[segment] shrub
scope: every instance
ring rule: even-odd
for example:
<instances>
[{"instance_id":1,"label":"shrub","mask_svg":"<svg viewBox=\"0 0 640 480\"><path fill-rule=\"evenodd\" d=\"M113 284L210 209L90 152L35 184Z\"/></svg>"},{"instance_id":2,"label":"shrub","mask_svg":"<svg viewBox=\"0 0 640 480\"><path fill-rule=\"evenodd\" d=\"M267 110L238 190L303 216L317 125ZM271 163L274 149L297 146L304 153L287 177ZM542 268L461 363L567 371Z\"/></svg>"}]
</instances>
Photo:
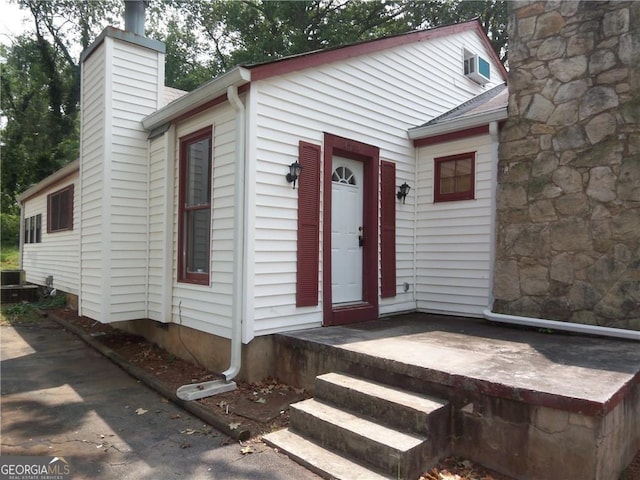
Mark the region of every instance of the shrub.
<instances>
[{"instance_id":1,"label":"shrub","mask_svg":"<svg viewBox=\"0 0 640 480\"><path fill-rule=\"evenodd\" d=\"M18 246L20 233L20 216L6 213L0 213L0 228L1 236L0 240L2 245L11 246Z\"/></svg>"}]
</instances>

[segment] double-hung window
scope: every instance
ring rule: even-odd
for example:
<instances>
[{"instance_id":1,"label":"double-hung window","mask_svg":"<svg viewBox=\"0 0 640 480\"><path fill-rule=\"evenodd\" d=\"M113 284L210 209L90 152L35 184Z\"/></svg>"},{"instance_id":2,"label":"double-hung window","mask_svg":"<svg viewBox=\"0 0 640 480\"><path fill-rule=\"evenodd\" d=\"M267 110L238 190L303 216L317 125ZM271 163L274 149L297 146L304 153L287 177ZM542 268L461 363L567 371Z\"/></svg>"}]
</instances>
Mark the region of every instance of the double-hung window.
<instances>
[{"instance_id":1,"label":"double-hung window","mask_svg":"<svg viewBox=\"0 0 640 480\"><path fill-rule=\"evenodd\" d=\"M178 281L208 285L210 280L210 260L211 248L210 244L211 224L211 182L212 160L212 128L209 127L182 138L180 142L179 202L179 244Z\"/></svg>"},{"instance_id":2,"label":"double-hung window","mask_svg":"<svg viewBox=\"0 0 640 480\"><path fill-rule=\"evenodd\" d=\"M38 214L33 216L25 218L24 231L24 244L33 243L41 243L42 239L41 234L41 229L42 215Z\"/></svg>"},{"instance_id":3,"label":"double-hung window","mask_svg":"<svg viewBox=\"0 0 640 480\"><path fill-rule=\"evenodd\" d=\"M47 233L59 232L73 229L73 209L74 185L72 184L64 188L48 195L47 200Z\"/></svg>"},{"instance_id":4,"label":"double-hung window","mask_svg":"<svg viewBox=\"0 0 640 480\"><path fill-rule=\"evenodd\" d=\"M435 172L434 201L439 202L475 199L475 152L436 158L435 159Z\"/></svg>"}]
</instances>

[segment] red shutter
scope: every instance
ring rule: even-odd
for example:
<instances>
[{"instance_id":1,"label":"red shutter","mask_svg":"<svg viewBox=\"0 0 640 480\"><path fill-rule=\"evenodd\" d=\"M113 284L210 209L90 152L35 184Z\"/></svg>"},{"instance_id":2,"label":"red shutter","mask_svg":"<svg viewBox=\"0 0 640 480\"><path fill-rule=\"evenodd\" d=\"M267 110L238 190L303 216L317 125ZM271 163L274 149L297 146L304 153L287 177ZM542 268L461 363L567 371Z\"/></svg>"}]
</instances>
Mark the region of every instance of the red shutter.
<instances>
[{"instance_id":1,"label":"red shutter","mask_svg":"<svg viewBox=\"0 0 640 480\"><path fill-rule=\"evenodd\" d=\"M396 168L394 163L386 161L381 161L381 233L381 297L391 297L396 296L396 195L395 191L396 175Z\"/></svg>"},{"instance_id":2,"label":"red shutter","mask_svg":"<svg viewBox=\"0 0 640 480\"><path fill-rule=\"evenodd\" d=\"M318 305L319 248L320 194L320 158L321 150L320 146L300 141L299 146L299 162L302 168L298 184L298 224L297 247L297 274L296 305L297 307Z\"/></svg>"}]
</instances>

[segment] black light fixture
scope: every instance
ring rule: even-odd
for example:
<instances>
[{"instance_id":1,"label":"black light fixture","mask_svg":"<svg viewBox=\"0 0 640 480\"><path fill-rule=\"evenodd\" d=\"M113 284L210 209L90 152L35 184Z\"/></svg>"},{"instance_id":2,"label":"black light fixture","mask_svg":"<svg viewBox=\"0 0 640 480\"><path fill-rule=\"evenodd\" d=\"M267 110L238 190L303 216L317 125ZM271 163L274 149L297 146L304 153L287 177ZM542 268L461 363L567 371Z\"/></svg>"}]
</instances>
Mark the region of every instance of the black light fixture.
<instances>
[{"instance_id":1,"label":"black light fixture","mask_svg":"<svg viewBox=\"0 0 640 480\"><path fill-rule=\"evenodd\" d=\"M301 170L302 170L302 166L296 161L290 165L289 168L289 173L286 174L286 178L289 183L293 183L293 189L295 189L296 181L300 176Z\"/></svg>"},{"instance_id":2,"label":"black light fixture","mask_svg":"<svg viewBox=\"0 0 640 480\"><path fill-rule=\"evenodd\" d=\"M406 196L407 196L411 188L405 181L399 188L399 192L398 190L397 195L398 200L402 200L403 205L405 202Z\"/></svg>"}]
</instances>

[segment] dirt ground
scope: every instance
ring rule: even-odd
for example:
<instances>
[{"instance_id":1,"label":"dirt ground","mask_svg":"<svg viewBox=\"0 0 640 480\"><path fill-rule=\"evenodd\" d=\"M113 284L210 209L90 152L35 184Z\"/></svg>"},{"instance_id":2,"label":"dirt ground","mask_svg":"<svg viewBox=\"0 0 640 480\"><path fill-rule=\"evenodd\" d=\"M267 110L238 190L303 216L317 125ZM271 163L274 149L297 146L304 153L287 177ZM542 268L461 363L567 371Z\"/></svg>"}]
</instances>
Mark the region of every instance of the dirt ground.
<instances>
[{"instance_id":1,"label":"dirt ground","mask_svg":"<svg viewBox=\"0 0 640 480\"><path fill-rule=\"evenodd\" d=\"M310 396L308 392L281 383L276 379L267 379L261 383L253 384L239 382L236 390L196 401L204 408L227 423L231 429L238 428L249 430L251 438L245 445L261 441L262 435L288 426L289 422L288 405ZM133 335L84 317L78 317L74 311L66 308L52 310L53 314L76 326L123 358L130 364L139 368L173 391L182 385L213 380L219 377L214 373L177 357L140 337ZM465 459L454 457L450 457L441 461L436 467L425 473L419 480L512 480L510 477L494 472ZM635 459L619 480L640 480L640 451Z\"/></svg>"}]
</instances>

